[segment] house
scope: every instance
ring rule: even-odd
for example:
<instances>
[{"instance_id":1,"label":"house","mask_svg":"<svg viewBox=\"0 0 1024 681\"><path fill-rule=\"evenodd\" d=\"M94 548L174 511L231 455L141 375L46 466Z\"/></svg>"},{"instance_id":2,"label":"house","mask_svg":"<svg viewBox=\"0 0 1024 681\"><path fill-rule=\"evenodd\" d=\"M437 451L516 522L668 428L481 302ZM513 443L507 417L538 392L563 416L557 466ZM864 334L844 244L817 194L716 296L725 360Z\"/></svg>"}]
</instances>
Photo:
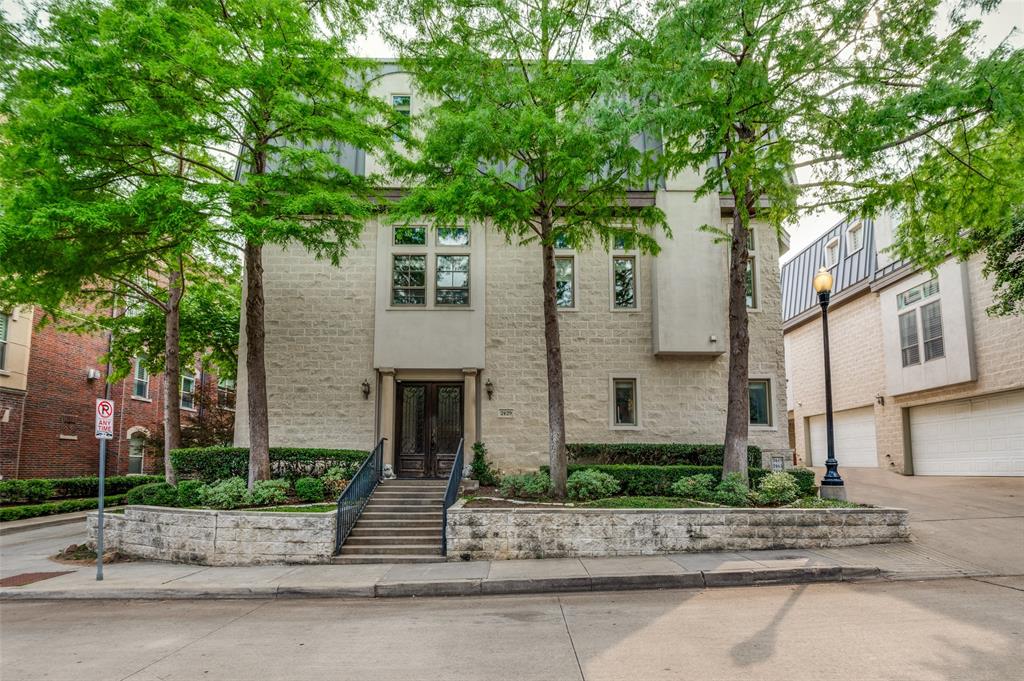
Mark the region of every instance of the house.
<instances>
[{"instance_id":1,"label":"house","mask_svg":"<svg viewBox=\"0 0 1024 681\"><path fill-rule=\"evenodd\" d=\"M0 476L7 478L63 477L98 474L98 443L94 431L95 400L104 396L106 370L101 358L107 353L108 341L106 334L75 334L61 331L54 325L40 325L41 310L25 307L0 313ZM162 431L163 405L163 375L150 373L143 358L135 358L131 375L110 385L110 393L116 407L114 438L108 442L106 470L109 475L147 474L163 472L163 452L146 440ZM184 423L195 420L206 404L232 409L234 401L232 384L218 385L217 377L204 370L200 362L183 368L179 394Z\"/></svg>"},{"instance_id":2,"label":"house","mask_svg":"<svg viewBox=\"0 0 1024 681\"><path fill-rule=\"evenodd\" d=\"M366 222L360 243L338 267L317 260L298 246L263 248L270 446L345 447L369 448L384 437L385 459L401 477L445 476L459 443L484 442L498 469L535 469L548 461L548 422L540 247L511 244L484 223L437 230L429 222L397 227L384 215ZM567 439L571 442L661 442L718 443L724 440L728 357L727 300L727 250L699 226L728 223L731 207L720 196L695 197L699 177L687 174L636 189L628 198L633 205L656 205L665 211L674 238L661 240L662 252L655 258L624 249L557 250L557 280L564 367ZM784 415L785 382L778 261L786 242L767 225L758 225L751 243L750 328L750 441L777 457L790 460ZM425 105L399 67L384 65L371 92L404 113L418 114ZM351 148L336 158L355 173L383 172L377 160ZM245 371L240 371L235 443L248 445ZM240 362L245 357L243 329Z\"/></svg>"},{"instance_id":3,"label":"house","mask_svg":"<svg viewBox=\"0 0 1024 681\"><path fill-rule=\"evenodd\" d=\"M962 263L949 258L932 273L895 259L885 251L893 242L893 220L887 216L877 220L847 219L837 225L782 266L782 303L788 385L787 400L797 460L806 465L822 465L826 458L821 313L810 281L821 265L829 268L835 280L828 310L836 452L841 471L844 467L878 467L907 475L1024 475L1024 346L1020 343L1021 319L989 316L985 311L993 300L991 283L984 275L981 255Z\"/></svg>"}]
</instances>

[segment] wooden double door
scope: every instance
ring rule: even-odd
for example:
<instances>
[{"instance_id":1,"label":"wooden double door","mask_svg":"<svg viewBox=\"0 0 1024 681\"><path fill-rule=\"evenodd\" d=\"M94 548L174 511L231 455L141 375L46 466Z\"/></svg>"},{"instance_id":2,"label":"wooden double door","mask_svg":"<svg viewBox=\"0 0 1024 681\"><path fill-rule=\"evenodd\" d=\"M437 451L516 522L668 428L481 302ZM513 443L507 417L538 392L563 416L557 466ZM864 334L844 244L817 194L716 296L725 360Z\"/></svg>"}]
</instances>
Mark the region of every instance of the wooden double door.
<instances>
[{"instance_id":1,"label":"wooden double door","mask_svg":"<svg viewBox=\"0 0 1024 681\"><path fill-rule=\"evenodd\" d=\"M446 478L450 473L459 443L463 436L463 384L451 382L403 382L398 383L396 398L396 475L401 478Z\"/></svg>"}]
</instances>

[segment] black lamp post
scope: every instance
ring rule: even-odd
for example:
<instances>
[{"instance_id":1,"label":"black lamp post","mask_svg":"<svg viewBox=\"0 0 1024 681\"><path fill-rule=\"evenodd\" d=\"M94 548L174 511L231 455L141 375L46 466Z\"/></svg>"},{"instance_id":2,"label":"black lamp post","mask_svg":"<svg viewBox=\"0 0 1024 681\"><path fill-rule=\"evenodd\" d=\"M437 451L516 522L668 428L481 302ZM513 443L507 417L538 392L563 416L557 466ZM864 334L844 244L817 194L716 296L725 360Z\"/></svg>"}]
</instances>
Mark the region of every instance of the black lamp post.
<instances>
[{"instance_id":1,"label":"black lamp post","mask_svg":"<svg viewBox=\"0 0 1024 681\"><path fill-rule=\"evenodd\" d=\"M822 326L824 353L824 374L826 413L827 458L825 462L826 472L821 482L820 494L823 498L842 499L846 497L844 483L838 472L838 462L835 457L833 416L831 383L827 310L833 283L833 279L830 272L823 266L813 278L813 286L818 295L819 303L822 310Z\"/></svg>"}]
</instances>

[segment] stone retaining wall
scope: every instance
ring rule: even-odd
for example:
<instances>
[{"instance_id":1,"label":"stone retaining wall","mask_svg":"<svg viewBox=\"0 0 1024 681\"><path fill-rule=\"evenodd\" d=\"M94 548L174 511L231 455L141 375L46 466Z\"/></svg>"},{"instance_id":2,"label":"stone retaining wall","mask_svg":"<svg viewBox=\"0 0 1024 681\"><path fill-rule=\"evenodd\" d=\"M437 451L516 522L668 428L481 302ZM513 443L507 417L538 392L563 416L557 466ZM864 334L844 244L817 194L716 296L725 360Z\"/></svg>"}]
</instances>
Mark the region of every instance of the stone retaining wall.
<instances>
[{"instance_id":1,"label":"stone retaining wall","mask_svg":"<svg viewBox=\"0 0 1024 681\"><path fill-rule=\"evenodd\" d=\"M448 511L447 543L449 560L627 556L703 551L727 551L839 547L909 540L908 510L887 508L841 509L753 509L707 508L687 509L467 508L462 500Z\"/></svg>"},{"instance_id":2,"label":"stone retaining wall","mask_svg":"<svg viewBox=\"0 0 1024 681\"><path fill-rule=\"evenodd\" d=\"M105 549L115 549L127 555L142 558L208 565L247 565L293 563L328 563L334 551L336 516L334 512L308 513L199 510L144 506L128 506L123 514L104 513ZM97 513L87 515L87 530L90 544L96 543Z\"/></svg>"}]
</instances>

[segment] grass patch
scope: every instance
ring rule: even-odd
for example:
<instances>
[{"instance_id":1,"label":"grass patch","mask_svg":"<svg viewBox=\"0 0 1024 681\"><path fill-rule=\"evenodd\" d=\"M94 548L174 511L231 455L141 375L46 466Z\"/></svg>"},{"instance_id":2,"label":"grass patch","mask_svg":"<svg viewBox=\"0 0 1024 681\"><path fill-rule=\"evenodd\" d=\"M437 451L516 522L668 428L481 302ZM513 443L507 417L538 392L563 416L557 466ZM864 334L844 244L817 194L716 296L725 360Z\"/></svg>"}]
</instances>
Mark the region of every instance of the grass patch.
<instances>
[{"instance_id":1,"label":"grass patch","mask_svg":"<svg viewBox=\"0 0 1024 681\"><path fill-rule=\"evenodd\" d=\"M848 501L833 499L825 499L818 497L805 497L787 506L787 508L816 509L839 508L865 508L870 506Z\"/></svg>"},{"instance_id":2,"label":"grass patch","mask_svg":"<svg viewBox=\"0 0 1024 681\"><path fill-rule=\"evenodd\" d=\"M302 513L321 513L336 510L336 504L328 503L323 504L317 504L305 506L284 506L268 507L245 509L246 510L265 512L279 512Z\"/></svg>"},{"instance_id":3,"label":"grass patch","mask_svg":"<svg viewBox=\"0 0 1024 681\"><path fill-rule=\"evenodd\" d=\"M656 496L623 496L621 497L611 497L578 504L579 507L594 508L705 508L709 505L678 497Z\"/></svg>"}]
</instances>

